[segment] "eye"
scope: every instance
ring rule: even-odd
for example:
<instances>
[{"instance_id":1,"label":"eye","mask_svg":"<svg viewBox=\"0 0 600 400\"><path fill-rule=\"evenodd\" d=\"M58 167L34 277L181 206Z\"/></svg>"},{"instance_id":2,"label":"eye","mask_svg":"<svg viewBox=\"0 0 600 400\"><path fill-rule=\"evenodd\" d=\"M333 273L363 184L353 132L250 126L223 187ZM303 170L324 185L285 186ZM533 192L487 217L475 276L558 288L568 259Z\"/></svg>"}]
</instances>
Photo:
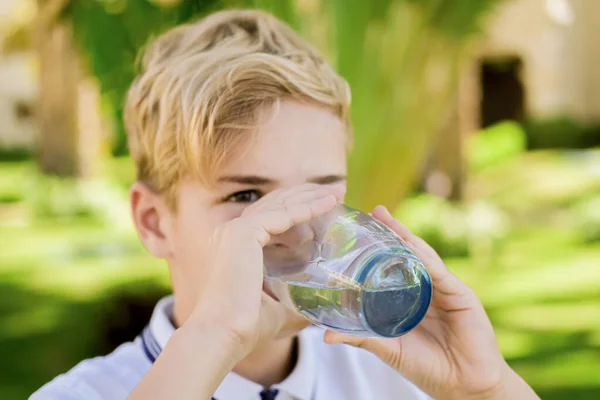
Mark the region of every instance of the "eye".
<instances>
[{"instance_id":1,"label":"eye","mask_svg":"<svg viewBox=\"0 0 600 400\"><path fill-rule=\"evenodd\" d=\"M244 191L240 191L228 196L224 200L224 202L243 203L251 203L257 201L263 195L260 191L256 190L246 190Z\"/></svg>"}]
</instances>

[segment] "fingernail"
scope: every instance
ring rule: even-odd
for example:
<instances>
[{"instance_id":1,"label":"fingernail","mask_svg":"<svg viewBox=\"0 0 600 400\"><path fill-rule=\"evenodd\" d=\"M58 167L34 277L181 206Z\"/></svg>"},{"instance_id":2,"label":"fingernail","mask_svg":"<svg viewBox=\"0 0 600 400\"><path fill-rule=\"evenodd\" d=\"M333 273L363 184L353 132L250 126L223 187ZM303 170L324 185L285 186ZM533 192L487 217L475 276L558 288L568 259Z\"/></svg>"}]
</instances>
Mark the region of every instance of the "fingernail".
<instances>
[{"instance_id":1,"label":"fingernail","mask_svg":"<svg viewBox=\"0 0 600 400\"><path fill-rule=\"evenodd\" d=\"M379 205L375 207L374 212L377 212L386 211L386 209L383 205Z\"/></svg>"}]
</instances>

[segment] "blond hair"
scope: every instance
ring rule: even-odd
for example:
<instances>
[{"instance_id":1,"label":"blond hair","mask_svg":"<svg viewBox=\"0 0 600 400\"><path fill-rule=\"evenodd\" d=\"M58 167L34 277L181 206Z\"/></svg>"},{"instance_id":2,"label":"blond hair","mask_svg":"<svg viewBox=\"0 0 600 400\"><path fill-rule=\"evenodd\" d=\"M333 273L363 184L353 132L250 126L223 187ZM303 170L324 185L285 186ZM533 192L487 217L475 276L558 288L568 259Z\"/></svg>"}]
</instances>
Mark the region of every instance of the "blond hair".
<instances>
[{"instance_id":1,"label":"blond hair","mask_svg":"<svg viewBox=\"0 0 600 400\"><path fill-rule=\"evenodd\" d=\"M209 185L222 163L246 141L259 123L259 111L286 98L309 102L329 109L350 128L349 119L350 90L345 80L341 78L314 48L289 27L267 12L256 10L230 10L215 13L194 23L180 26L166 32L150 43L141 59L141 71L129 90L125 110L125 118L130 151L137 168L137 178L158 192L166 195L173 208L173 190L182 179L189 176Z\"/></svg>"}]
</instances>

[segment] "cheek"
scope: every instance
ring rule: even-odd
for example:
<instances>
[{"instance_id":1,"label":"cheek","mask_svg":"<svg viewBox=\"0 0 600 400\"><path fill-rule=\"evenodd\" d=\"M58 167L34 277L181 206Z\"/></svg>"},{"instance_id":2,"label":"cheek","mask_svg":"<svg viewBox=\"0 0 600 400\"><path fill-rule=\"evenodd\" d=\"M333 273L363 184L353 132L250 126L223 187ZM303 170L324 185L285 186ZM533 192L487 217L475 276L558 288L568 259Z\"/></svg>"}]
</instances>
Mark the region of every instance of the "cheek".
<instances>
[{"instance_id":1,"label":"cheek","mask_svg":"<svg viewBox=\"0 0 600 400\"><path fill-rule=\"evenodd\" d=\"M242 213L250 204L238 203L228 203L230 204L225 204L218 206L220 218L222 222L225 222L239 217Z\"/></svg>"},{"instance_id":2,"label":"cheek","mask_svg":"<svg viewBox=\"0 0 600 400\"><path fill-rule=\"evenodd\" d=\"M241 207L233 204L225 204L212 207L202 212L194 213L189 213L179 216L174 234L174 239L175 259L189 264L202 265L201 260L205 258L208 250L208 244L213 233L218 226L239 216L245 207Z\"/></svg>"}]
</instances>

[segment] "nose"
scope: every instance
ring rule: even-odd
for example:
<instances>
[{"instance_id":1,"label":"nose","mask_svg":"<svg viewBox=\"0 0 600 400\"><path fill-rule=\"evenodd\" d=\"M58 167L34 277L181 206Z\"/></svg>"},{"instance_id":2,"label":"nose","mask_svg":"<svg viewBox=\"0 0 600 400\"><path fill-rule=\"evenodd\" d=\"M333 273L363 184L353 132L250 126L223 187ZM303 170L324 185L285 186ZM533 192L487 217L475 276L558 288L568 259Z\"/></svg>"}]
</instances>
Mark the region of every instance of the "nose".
<instances>
[{"instance_id":1,"label":"nose","mask_svg":"<svg viewBox=\"0 0 600 400\"><path fill-rule=\"evenodd\" d=\"M284 248L292 251L297 250L302 250L313 242L315 238L315 234L314 230L309 223L304 223L295 226L283 233L272 237L269 246L280 248Z\"/></svg>"},{"instance_id":2,"label":"nose","mask_svg":"<svg viewBox=\"0 0 600 400\"><path fill-rule=\"evenodd\" d=\"M313 229L307 222L296 226L283 233L272 237L270 243L263 249L264 263L267 275L274 276L290 275L301 273L311 260L316 256L315 233Z\"/></svg>"}]
</instances>

